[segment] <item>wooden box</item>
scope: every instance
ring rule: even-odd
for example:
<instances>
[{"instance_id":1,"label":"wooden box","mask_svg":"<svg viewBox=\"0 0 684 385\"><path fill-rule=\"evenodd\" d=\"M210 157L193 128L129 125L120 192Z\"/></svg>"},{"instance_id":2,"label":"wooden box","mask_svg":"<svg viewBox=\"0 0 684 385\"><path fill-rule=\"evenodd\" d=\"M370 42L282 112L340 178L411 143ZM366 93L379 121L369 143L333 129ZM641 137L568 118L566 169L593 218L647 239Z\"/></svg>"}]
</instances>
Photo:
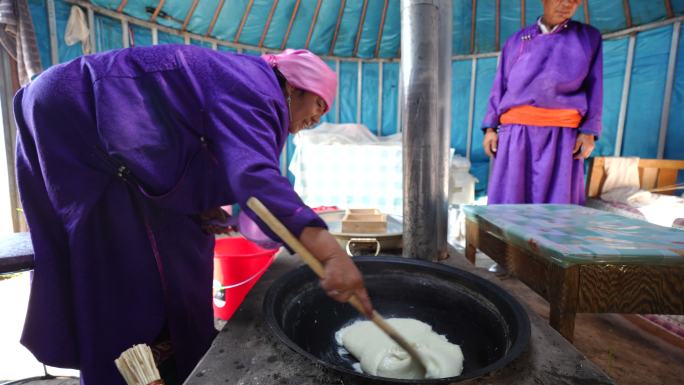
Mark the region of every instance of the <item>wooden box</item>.
<instances>
[{"instance_id":1,"label":"wooden box","mask_svg":"<svg viewBox=\"0 0 684 385\"><path fill-rule=\"evenodd\" d=\"M376 209L348 209L342 219L341 227L342 233L351 233L372 234L385 233L387 230L387 216Z\"/></svg>"}]
</instances>

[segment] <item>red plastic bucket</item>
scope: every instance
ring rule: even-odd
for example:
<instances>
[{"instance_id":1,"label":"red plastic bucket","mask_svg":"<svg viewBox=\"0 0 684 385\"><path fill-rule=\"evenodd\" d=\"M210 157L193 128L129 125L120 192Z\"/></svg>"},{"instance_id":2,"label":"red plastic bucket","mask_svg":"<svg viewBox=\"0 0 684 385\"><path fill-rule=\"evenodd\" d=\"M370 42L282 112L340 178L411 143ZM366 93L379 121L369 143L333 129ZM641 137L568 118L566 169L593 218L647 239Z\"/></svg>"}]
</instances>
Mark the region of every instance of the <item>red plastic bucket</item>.
<instances>
[{"instance_id":1,"label":"red plastic bucket","mask_svg":"<svg viewBox=\"0 0 684 385\"><path fill-rule=\"evenodd\" d=\"M218 238L215 243L214 258L213 306L215 316L224 320L228 320L238 308L250 290L271 264L278 249L267 250L242 237Z\"/></svg>"}]
</instances>

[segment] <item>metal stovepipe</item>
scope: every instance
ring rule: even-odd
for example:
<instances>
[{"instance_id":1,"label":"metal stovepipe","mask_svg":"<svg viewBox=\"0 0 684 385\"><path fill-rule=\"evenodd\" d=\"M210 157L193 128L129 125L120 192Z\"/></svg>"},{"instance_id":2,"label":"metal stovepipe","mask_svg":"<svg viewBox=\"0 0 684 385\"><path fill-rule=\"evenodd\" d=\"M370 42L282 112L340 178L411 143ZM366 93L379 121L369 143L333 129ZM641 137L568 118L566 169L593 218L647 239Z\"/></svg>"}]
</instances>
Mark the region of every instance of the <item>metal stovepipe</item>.
<instances>
[{"instance_id":1,"label":"metal stovepipe","mask_svg":"<svg viewBox=\"0 0 684 385\"><path fill-rule=\"evenodd\" d=\"M447 0L401 0L401 41L402 63L401 68L402 86L400 103L403 132L403 197L404 241L403 255L407 257L434 260L447 258L447 209L450 115L451 3Z\"/></svg>"}]
</instances>

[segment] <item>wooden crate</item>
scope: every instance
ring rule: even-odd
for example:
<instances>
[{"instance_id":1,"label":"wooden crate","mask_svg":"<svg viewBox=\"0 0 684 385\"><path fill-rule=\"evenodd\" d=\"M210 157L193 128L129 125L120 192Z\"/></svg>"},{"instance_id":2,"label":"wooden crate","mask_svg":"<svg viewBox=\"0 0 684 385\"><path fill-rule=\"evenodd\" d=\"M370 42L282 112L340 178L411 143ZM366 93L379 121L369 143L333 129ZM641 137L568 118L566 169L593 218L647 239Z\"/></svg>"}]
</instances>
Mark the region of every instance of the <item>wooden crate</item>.
<instances>
[{"instance_id":1,"label":"wooden crate","mask_svg":"<svg viewBox=\"0 0 684 385\"><path fill-rule=\"evenodd\" d=\"M341 227L343 233L351 233L372 234L385 233L387 230L387 216L376 209L348 209L343 217Z\"/></svg>"}]
</instances>

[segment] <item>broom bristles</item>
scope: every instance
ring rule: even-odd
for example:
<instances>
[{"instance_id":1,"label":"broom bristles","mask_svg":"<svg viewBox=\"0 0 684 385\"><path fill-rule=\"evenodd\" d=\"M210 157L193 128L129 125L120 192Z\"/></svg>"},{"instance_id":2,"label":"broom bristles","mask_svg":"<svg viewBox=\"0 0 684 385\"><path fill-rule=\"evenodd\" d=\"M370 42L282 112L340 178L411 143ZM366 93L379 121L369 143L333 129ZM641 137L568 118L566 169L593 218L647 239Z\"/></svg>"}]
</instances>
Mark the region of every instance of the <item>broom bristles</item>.
<instances>
[{"instance_id":1,"label":"broom bristles","mask_svg":"<svg viewBox=\"0 0 684 385\"><path fill-rule=\"evenodd\" d=\"M143 344L139 344L132 347L123 352L119 358L115 360L115 364L128 385L148 385L154 383L160 383L160 374L154 362L153 356L150 347Z\"/></svg>"}]
</instances>

